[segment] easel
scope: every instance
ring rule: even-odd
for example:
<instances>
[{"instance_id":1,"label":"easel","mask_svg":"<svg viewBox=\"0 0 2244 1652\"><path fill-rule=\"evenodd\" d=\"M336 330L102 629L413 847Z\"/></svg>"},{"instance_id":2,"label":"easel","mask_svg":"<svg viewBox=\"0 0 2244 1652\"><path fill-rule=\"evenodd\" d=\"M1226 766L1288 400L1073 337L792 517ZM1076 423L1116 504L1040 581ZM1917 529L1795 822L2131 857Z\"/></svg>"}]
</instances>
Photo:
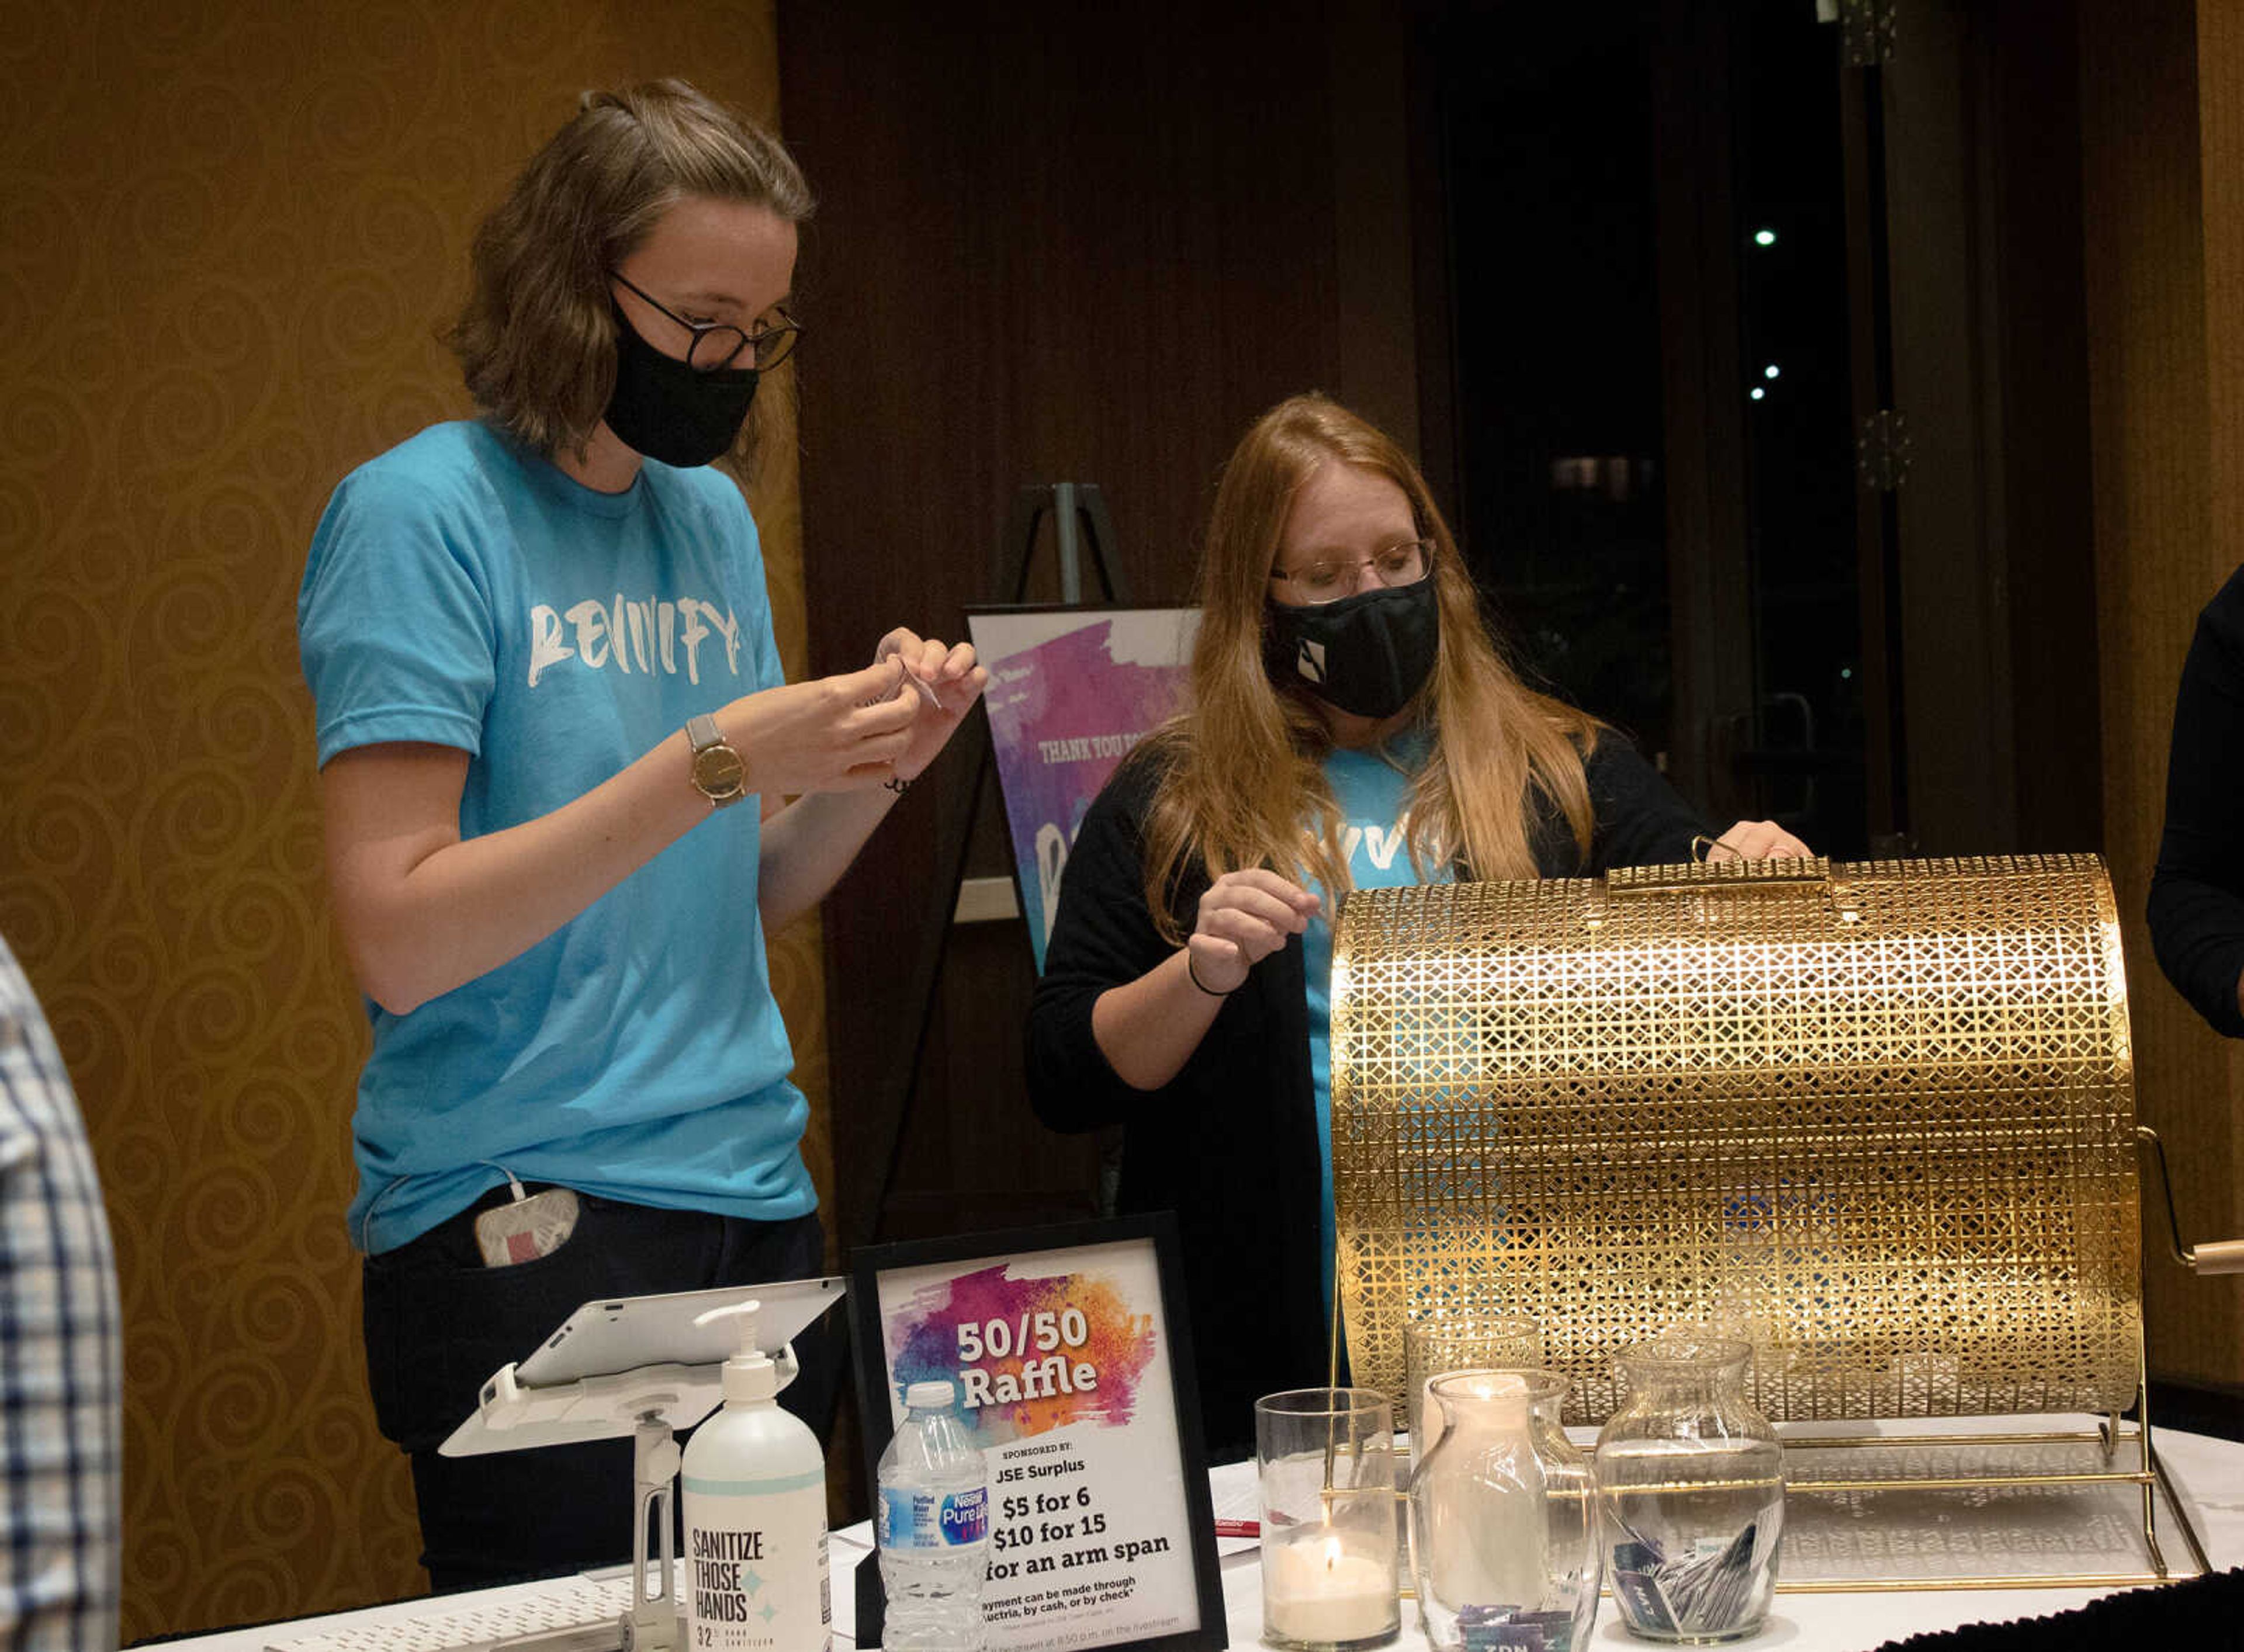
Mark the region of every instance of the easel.
<instances>
[{"instance_id":1,"label":"easel","mask_svg":"<svg viewBox=\"0 0 2244 1652\"><path fill-rule=\"evenodd\" d=\"M1082 603L1081 560L1083 537L1087 529L1089 555L1107 602L1124 603L1129 600L1119 568L1109 565L1107 556L1114 545L1113 531L1099 487L1094 484L1061 483L1024 486L1017 493L993 571L992 588L1010 593L1004 599L1017 604L1025 601L1039 526L1048 514L1054 522L1062 606L1073 606Z\"/></svg>"},{"instance_id":2,"label":"easel","mask_svg":"<svg viewBox=\"0 0 2244 1652\"><path fill-rule=\"evenodd\" d=\"M897 1168L906 1115L933 1020L936 992L992 755L985 714L975 719L970 783L962 789L946 787L938 800L936 863L940 869L919 933L905 1002L915 1017L902 1059L884 1084L871 1123L877 1150L867 1156L884 1167L871 1199L851 1205L845 1238L851 1248L870 1243ZM1024 486L1017 492L992 567L990 586L1003 602L1026 601L1039 532L1047 516L1053 521L1062 605L1081 604L1085 556L1106 602L1128 601L1122 572L1113 562L1113 530L1099 488L1096 484L1060 483Z\"/></svg>"},{"instance_id":3,"label":"easel","mask_svg":"<svg viewBox=\"0 0 2244 1652\"><path fill-rule=\"evenodd\" d=\"M900 1158L906 1116L924 1056L940 976L992 754L985 714L976 720L971 781L963 789L946 789L938 800L937 863L942 869L920 929L907 999L916 1018L902 1058L882 1088L871 1124L882 1175L869 1201L851 1206L846 1241L852 1249L872 1242ZM1114 534L1099 488L1094 484L1058 483L1023 486L1017 493L994 560L989 588L1011 604L1026 602L1040 528L1047 516L1053 521L1062 606L1078 606L1083 599L1083 560L1086 553L1106 602L1129 601L1121 570L1113 562ZM876 1554L855 1570L856 1638L861 1645L877 1641L886 1612Z\"/></svg>"}]
</instances>

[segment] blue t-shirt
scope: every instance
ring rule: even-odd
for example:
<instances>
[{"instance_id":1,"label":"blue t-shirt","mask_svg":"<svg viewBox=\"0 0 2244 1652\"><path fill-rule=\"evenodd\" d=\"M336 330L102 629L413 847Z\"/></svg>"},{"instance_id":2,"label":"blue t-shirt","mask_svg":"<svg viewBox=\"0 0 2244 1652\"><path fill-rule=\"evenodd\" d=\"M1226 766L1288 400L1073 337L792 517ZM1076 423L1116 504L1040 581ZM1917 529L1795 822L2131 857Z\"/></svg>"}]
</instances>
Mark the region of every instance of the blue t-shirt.
<instances>
[{"instance_id":1,"label":"blue t-shirt","mask_svg":"<svg viewBox=\"0 0 2244 1652\"><path fill-rule=\"evenodd\" d=\"M630 491L609 495L585 487L477 423L436 425L353 472L337 489L314 538L298 602L301 663L316 704L318 762L365 743L429 741L470 754L458 823L464 839L552 812L635 761L697 714L781 681L756 529L736 485L720 472L645 462ZM369 1004L374 1044L359 1088L353 1134L361 1182L348 1217L354 1239L375 1252L402 1245L512 1175L641 1204L780 1221L812 1211L816 1196L798 1149L808 1113L768 977L758 904L759 817L754 800L714 814L551 935L508 963L401 1016Z\"/></svg>"},{"instance_id":2,"label":"blue t-shirt","mask_svg":"<svg viewBox=\"0 0 2244 1652\"><path fill-rule=\"evenodd\" d=\"M1431 750L1429 736L1416 731L1389 743L1387 756L1372 750L1335 748L1327 759L1324 770L1340 809L1349 874L1356 889L1407 886L1423 881L1411 865L1407 843L1406 802L1412 774ZM1321 1169L1321 1250L1325 1302L1331 1301L1336 1228L1331 1138L1330 985L1333 935L1330 918L1336 904L1333 891L1315 886L1322 904L1303 934L1310 1053ZM1454 871L1447 862L1424 868L1424 882L1453 882Z\"/></svg>"}]
</instances>

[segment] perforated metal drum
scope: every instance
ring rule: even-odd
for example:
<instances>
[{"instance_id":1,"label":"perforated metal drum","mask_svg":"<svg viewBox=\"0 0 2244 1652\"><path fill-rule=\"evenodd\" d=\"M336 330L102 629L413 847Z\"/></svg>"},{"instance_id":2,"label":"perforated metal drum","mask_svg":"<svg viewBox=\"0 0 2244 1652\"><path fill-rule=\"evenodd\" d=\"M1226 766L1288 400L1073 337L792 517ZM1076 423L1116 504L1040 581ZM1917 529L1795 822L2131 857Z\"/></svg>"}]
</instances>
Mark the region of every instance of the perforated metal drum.
<instances>
[{"instance_id":1,"label":"perforated metal drum","mask_svg":"<svg viewBox=\"0 0 2244 1652\"><path fill-rule=\"evenodd\" d=\"M2124 974L2111 884L2096 856L1878 862L1740 862L1625 870L1602 879L1458 884L1353 894L1338 922L1332 989L1333 1145L1343 1304L1355 1380L1400 1394L1406 1318L1441 1309L1527 1315L1543 1326L1545 1362L1572 1379L1569 1422L1598 1423L1616 1405L1612 1354L1675 1324L1713 1324L1754 1343L1753 1400L1777 1421L2119 1411L2134 1402L2142 1372L2134 1102Z\"/></svg>"}]
</instances>

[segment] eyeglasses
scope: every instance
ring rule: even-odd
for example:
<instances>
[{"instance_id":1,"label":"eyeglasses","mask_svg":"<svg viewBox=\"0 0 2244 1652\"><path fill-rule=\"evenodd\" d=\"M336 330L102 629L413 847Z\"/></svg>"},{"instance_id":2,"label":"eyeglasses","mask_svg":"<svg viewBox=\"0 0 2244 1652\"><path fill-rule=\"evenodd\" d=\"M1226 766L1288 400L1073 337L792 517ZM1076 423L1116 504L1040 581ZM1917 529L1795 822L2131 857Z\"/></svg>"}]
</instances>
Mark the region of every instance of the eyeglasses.
<instances>
[{"instance_id":1,"label":"eyeglasses","mask_svg":"<svg viewBox=\"0 0 2244 1652\"><path fill-rule=\"evenodd\" d=\"M1287 581L1308 605L1332 602L1354 592L1361 569L1369 566L1382 586L1391 587L1410 585L1426 577L1430 568L1435 542L1420 539L1398 542L1363 559L1321 559L1296 570L1274 570L1269 579Z\"/></svg>"},{"instance_id":2,"label":"eyeglasses","mask_svg":"<svg viewBox=\"0 0 2244 1652\"><path fill-rule=\"evenodd\" d=\"M696 371L713 371L728 367L745 351L752 352L751 362L758 371L768 371L789 355L803 328L781 305L773 308L776 322L759 322L751 331L729 323L694 322L675 313L616 270L611 272L614 279L664 315L688 330L693 336L686 361Z\"/></svg>"}]
</instances>

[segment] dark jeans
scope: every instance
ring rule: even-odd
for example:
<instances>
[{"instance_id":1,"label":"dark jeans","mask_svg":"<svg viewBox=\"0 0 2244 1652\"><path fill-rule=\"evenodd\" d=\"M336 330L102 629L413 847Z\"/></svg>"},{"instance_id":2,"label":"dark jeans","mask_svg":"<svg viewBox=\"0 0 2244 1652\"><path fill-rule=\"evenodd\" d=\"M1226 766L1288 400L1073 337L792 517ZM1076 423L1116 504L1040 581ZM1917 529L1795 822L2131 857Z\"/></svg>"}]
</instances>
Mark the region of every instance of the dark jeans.
<instances>
[{"instance_id":1,"label":"dark jeans","mask_svg":"<svg viewBox=\"0 0 2244 1652\"><path fill-rule=\"evenodd\" d=\"M823 1232L816 1215L774 1223L637 1206L580 1195L581 1214L570 1240L547 1257L498 1269L483 1265L473 1232L474 1215L509 1196L503 1188L412 1242L364 1261L364 1325L373 1398L381 1431L410 1455L426 1567L439 1592L524 1577L558 1575L629 1560L632 1549L633 1450L630 1439L458 1458L441 1457L436 1448L473 1410L482 1385L504 1364L525 1358L581 1303L592 1300L815 1276L823 1271ZM830 1430L842 1357L840 1317L831 1312L794 1342L801 1371L781 1401L826 1439Z\"/></svg>"}]
</instances>

